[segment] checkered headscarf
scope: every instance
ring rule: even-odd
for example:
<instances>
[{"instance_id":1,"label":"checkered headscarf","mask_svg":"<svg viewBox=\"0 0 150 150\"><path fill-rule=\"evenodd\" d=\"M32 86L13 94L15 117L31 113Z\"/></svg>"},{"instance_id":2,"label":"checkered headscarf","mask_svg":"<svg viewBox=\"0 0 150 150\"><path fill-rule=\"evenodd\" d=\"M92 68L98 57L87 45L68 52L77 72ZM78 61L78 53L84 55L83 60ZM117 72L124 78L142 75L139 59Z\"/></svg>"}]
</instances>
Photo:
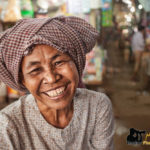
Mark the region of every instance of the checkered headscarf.
<instances>
[{"instance_id":1,"label":"checkered headscarf","mask_svg":"<svg viewBox=\"0 0 150 150\"><path fill-rule=\"evenodd\" d=\"M96 40L98 36L98 32L89 24L84 20L80 18L76 17L66 17L60 16L62 17L49 18L27 19L23 19L19 21L16 25L11 28L0 34L0 80L9 86L20 91L27 91L27 89L21 84L20 79L20 69L22 58L28 54L33 48L34 44L44 44L49 45L64 53L68 53L75 63L77 67L80 78L85 65L85 54L89 52L95 46Z\"/></svg>"}]
</instances>

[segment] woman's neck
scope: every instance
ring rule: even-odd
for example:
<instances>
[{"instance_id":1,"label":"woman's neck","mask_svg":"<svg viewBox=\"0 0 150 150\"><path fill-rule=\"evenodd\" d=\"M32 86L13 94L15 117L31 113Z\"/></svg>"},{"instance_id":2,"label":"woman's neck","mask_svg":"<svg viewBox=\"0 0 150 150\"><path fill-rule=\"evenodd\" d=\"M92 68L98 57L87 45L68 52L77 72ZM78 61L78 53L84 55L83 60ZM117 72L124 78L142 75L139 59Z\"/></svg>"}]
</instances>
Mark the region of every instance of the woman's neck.
<instances>
[{"instance_id":1,"label":"woman's neck","mask_svg":"<svg viewBox=\"0 0 150 150\"><path fill-rule=\"evenodd\" d=\"M43 106L39 108L41 113L47 122L56 127L57 128L64 128L68 125L72 118L73 114L73 101L69 106L63 109L59 110L57 110L45 107L43 104Z\"/></svg>"}]
</instances>

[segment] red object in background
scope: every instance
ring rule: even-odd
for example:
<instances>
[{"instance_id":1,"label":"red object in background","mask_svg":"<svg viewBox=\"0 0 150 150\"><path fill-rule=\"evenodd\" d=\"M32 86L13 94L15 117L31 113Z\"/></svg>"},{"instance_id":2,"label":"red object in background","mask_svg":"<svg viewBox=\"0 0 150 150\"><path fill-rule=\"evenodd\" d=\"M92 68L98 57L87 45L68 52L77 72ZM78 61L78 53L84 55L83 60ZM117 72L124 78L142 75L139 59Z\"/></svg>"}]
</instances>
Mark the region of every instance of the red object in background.
<instances>
[{"instance_id":1,"label":"red object in background","mask_svg":"<svg viewBox=\"0 0 150 150\"><path fill-rule=\"evenodd\" d=\"M7 93L8 99L15 99L19 98L19 92L7 86Z\"/></svg>"}]
</instances>

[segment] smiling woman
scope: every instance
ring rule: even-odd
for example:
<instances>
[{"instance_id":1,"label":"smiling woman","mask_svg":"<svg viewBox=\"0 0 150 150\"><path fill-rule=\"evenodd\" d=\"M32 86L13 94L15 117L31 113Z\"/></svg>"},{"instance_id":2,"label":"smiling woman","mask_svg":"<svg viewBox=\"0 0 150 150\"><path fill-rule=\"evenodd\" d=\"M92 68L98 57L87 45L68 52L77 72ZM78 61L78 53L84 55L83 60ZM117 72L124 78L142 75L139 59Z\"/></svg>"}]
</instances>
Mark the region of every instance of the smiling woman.
<instances>
[{"instance_id":1,"label":"smiling woman","mask_svg":"<svg viewBox=\"0 0 150 150\"><path fill-rule=\"evenodd\" d=\"M37 104L40 111L47 121L55 126L60 128L64 128L69 122L71 118L73 112L71 104L76 89L78 85L79 79L79 77L78 72L74 63L71 58L67 55L62 53L55 49L49 46L45 45L38 45L34 48L32 53L24 57L22 61L22 72L23 78L22 82L23 84L35 98L37 100ZM59 118L58 112L62 116L64 115L64 120L60 122L61 118L61 117ZM66 112L68 112L70 116L70 118L66 117ZM55 115L50 115L53 114Z\"/></svg>"},{"instance_id":2,"label":"smiling woman","mask_svg":"<svg viewBox=\"0 0 150 150\"><path fill-rule=\"evenodd\" d=\"M94 28L84 20L77 17L57 17L55 18L29 19L20 20L14 27L7 30L0 35L0 78L4 83L17 90L29 93L22 97L17 101L0 111L0 149L22 150L31 149L42 149L47 150L51 149L56 150L95 150L100 149L104 150L113 149L113 133L114 135L112 109L110 101L104 94L84 89L77 88L79 84L85 64L85 56L95 45L98 34Z\"/></svg>"}]
</instances>

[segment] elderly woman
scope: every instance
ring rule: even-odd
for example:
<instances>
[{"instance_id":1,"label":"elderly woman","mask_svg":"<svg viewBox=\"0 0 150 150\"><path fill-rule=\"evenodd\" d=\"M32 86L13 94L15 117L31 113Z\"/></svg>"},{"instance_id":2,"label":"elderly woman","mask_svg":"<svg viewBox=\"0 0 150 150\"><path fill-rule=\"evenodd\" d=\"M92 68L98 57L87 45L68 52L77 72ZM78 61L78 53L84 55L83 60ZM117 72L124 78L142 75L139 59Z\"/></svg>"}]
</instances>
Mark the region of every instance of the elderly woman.
<instances>
[{"instance_id":1,"label":"elderly woman","mask_svg":"<svg viewBox=\"0 0 150 150\"><path fill-rule=\"evenodd\" d=\"M17 101L0 111L0 150L33 150L37 149L42 150L106 150L113 149L113 122L112 109L110 101L104 94L84 89L77 88L85 65L85 56L93 47L98 36L97 31L92 26L82 19L75 17L63 17L35 19L24 19L19 21L16 25L2 33L0 37L0 80L11 87L23 92L30 93L23 96Z\"/></svg>"}]
</instances>

